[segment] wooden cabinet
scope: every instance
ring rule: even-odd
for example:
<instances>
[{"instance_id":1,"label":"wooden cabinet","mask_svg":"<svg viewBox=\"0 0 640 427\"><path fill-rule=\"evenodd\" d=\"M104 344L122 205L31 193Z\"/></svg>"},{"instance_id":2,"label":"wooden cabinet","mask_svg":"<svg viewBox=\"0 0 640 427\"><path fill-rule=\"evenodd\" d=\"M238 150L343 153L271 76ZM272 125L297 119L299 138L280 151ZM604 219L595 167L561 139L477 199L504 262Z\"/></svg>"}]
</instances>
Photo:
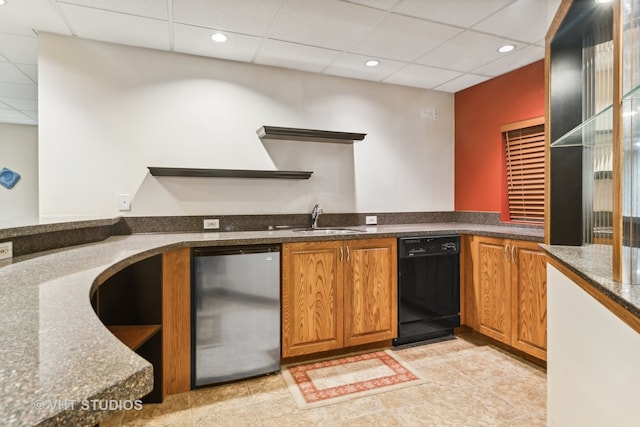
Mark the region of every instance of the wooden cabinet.
<instances>
[{"instance_id":1,"label":"wooden cabinet","mask_svg":"<svg viewBox=\"0 0 640 427\"><path fill-rule=\"evenodd\" d=\"M464 257L465 266L463 271L465 292L464 303L464 322L479 332L546 361L546 262L544 254L538 249L538 243L515 240L476 236L465 236L463 245L469 253Z\"/></svg>"},{"instance_id":2,"label":"wooden cabinet","mask_svg":"<svg viewBox=\"0 0 640 427\"><path fill-rule=\"evenodd\" d=\"M501 239L485 238L478 238L474 249L477 253L477 263L474 270L475 300L477 323L477 331L503 342L509 343L511 298L510 263L508 259L508 244Z\"/></svg>"},{"instance_id":3,"label":"wooden cabinet","mask_svg":"<svg viewBox=\"0 0 640 427\"><path fill-rule=\"evenodd\" d=\"M343 268L341 259L344 255L343 242L311 242L282 244L282 356L285 357L331 350L342 346L343 336L342 321L343 305Z\"/></svg>"},{"instance_id":4,"label":"wooden cabinet","mask_svg":"<svg viewBox=\"0 0 640 427\"><path fill-rule=\"evenodd\" d=\"M351 346L395 338L397 334L397 271L396 238L392 239L378 239L352 240L347 242L343 297L344 297L344 346Z\"/></svg>"},{"instance_id":5,"label":"wooden cabinet","mask_svg":"<svg viewBox=\"0 0 640 427\"><path fill-rule=\"evenodd\" d=\"M92 305L98 316L111 332L126 345L152 364L154 373L154 386L152 392L145 396L143 402L163 402L164 396L190 390L190 248L182 248L151 257L133 264L113 275L100 286L92 297Z\"/></svg>"},{"instance_id":6,"label":"wooden cabinet","mask_svg":"<svg viewBox=\"0 0 640 427\"><path fill-rule=\"evenodd\" d=\"M538 248L537 243L510 240L511 262L511 290L512 294L511 329L511 346L526 352L546 361L547 320L546 259L544 254Z\"/></svg>"},{"instance_id":7,"label":"wooden cabinet","mask_svg":"<svg viewBox=\"0 0 640 427\"><path fill-rule=\"evenodd\" d=\"M386 340L394 338L397 333L397 273L396 238L289 243L283 244L282 253L282 356L286 358Z\"/></svg>"}]
</instances>

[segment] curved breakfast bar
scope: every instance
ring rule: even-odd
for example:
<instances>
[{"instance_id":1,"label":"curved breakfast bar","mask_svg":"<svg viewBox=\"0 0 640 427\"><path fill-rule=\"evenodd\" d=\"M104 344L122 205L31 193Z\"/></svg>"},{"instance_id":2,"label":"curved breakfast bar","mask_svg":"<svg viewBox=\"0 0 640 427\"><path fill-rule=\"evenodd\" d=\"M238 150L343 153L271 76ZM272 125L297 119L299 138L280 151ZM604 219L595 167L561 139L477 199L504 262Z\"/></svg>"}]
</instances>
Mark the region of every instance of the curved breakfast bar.
<instances>
[{"instance_id":1,"label":"curved breakfast bar","mask_svg":"<svg viewBox=\"0 0 640 427\"><path fill-rule=\"evenodd\" d=\"M206 233L167 233L112 236L103 241L64 248L15 258L11 261L0 261L0 341L1 345L0 390L3 404L0 408L0 419L11 425L94 425L116 408L105 408L101 402L124 402L138 400L152 389L153 377L152 366L120 342L99 320L90 303L92 293L110 277L119 271L142 260L176 248L289 242L309 240L331 240L379 237L425 236L455 233L503 237L541 242L542 230L534 228L460 223L428 223L380 226L360 230L357 234L320 236L308 236L289 230Z\"/></svg>"}]
</instances>

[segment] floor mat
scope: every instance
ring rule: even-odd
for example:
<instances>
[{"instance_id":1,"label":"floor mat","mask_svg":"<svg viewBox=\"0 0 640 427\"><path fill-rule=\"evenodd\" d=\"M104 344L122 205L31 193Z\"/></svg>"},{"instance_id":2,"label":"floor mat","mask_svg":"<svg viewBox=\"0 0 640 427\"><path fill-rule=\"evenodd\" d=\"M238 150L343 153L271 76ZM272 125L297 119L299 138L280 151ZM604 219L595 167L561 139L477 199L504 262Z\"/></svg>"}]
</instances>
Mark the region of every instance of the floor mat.
<instances>
[{"instance_id":1,"label":"floor mat","mask_svg":"<svg viewBox=\"0 0 640 427\"><path fill-rule=\"evenodd\" d=\"M397 355L387 350L292 366L282 367L282 375L299 408L308 408L327 405L359 397L423 383L424 379Z\"/></svg>"}]
</instances>

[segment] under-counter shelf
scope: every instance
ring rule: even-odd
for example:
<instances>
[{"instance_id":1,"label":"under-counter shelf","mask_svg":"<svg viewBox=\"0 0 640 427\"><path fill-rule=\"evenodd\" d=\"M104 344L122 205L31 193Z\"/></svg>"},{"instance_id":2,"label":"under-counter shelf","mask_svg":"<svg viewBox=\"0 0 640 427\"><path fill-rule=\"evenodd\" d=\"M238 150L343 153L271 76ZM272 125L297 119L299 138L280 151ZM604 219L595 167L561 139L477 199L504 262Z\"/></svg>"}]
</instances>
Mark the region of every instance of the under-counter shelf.
<instances>
[{"instance_id":1,"label":"under-counter shelf","mask_svg":"<svg viewBox=\"0 0 640 427\"><path fill-rule=\"evenodd\" d=\"M313 171L292 171L270 170L214 169L188 168L156 167L148 167L151 175L156 176L191 177L212 177L235 178L290 179L307 179L312 175Z\"/></svg>"},{"instance_id":2,"label":"under-counter shelf","mask_svg":"<svg viewBox=\"0 0 640 427\"><path fill-rule=\"evenodd\" d=\"M297 128L266 126L261 126L256 132L260 138L268 139L291 140L299 140L320 142L341 143L348 144L357 141L362 141L366 135L365 133L356 133Z\"/></svg>"},{"instance_id":3,"label":"under-counter shelf","mask_svg":"<svg viewBox=\"0 0 640 427\"><path fill-rule=\"evenodd\" d=\"M157 333L161 330L161 325L111 325L107 327L111 333L117 337L124 344L131 349L135 351Z\"/></svg>"}]
</instances>

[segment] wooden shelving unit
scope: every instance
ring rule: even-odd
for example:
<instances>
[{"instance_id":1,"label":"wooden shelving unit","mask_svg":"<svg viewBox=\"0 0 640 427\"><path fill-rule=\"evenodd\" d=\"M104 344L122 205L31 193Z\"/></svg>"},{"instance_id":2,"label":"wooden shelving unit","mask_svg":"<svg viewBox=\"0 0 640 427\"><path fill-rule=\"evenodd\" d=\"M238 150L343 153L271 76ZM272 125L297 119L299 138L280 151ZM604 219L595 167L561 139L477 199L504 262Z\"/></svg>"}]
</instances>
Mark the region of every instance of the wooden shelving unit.
<instances>
[{"instance_id":1,"label":"wooden shelving unit","mask_svg":"<svg viewBox=\"0 0 640 427\"><path fill-rule=\"evenodd\" d=\"M135 351L161 330L161 325L112 325L107 327L111 333L112 333L129 348Z\"/></svg>"},{"instance_id":2,"label":"wooden shelving unit","mask_svg":"<svg viewBox=\"0 0 640 427\"><path fill-rule=\"evenodd\" d=\"M92 304L99 318L115 336L131 349L151 363L154 369L154 388L142 401L146 403L158 403L164 400L163 386L163 345L162 328L163 324L162 307L162 290L163 286L162 269L162 255L156 255L131 265L115 274L108 279L97 289L92 298Z\"/></svg>"}]
</instances>

